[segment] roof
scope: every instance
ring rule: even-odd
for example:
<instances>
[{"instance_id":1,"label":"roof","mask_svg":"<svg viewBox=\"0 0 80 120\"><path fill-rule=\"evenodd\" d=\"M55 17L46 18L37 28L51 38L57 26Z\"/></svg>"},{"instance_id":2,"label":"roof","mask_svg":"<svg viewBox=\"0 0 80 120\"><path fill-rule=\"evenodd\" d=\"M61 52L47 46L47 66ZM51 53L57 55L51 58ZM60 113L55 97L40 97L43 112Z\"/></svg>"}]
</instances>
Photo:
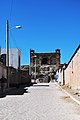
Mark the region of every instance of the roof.
<instances>
[{"instance_id":1,"label":"roof","mask_svg":"<svg viewBox=\"0 0 80 120\"><path fill-rule=\"evenodd\" d=\"M80 48L80 43L77 48L69 61L68 64L69 66L69 64L77 52Z\"/></svg>"}]
</instances>

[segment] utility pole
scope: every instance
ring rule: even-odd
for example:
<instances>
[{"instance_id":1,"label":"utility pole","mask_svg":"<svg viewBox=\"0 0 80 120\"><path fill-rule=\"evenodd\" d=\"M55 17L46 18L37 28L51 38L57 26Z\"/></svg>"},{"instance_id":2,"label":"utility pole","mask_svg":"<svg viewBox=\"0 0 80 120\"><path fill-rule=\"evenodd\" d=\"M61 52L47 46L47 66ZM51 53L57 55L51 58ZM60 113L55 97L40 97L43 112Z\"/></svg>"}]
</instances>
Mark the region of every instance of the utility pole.
<instances>
[{"instance_id":1,"label":"utility pole","mask_svg":"<svg viewBox=\"0 0 80 120\"><path fill-rule=\"evenodd\" d=\"M6 21L6 63L7 71L7 75L8 87L9 89L9 24L7 19Z\"/></svg>"},{"instance_id":2,"label":"utility pole","mask_svg":"<svg viewBox=\"0 0 80 120\"><path fill-rule=\"evenodd\" d=\"M9 24L7 19L6 22L6 63L7 71L7 75L8 87L9 89L9 82L10 84L9 79L9 30L16 28L16 29L23 28L21 26L17 26L10 28L9 29Z\"/></svg>"},{"instance_id":3,"label":"utility pole","mask_svg":"<svg viewBox=\"0 0 80 120\"><path fill-rule=\"evenodd\" d=\"M0 63L1 61L1 45L0 47Z\"/></svg>"}]
</instances>

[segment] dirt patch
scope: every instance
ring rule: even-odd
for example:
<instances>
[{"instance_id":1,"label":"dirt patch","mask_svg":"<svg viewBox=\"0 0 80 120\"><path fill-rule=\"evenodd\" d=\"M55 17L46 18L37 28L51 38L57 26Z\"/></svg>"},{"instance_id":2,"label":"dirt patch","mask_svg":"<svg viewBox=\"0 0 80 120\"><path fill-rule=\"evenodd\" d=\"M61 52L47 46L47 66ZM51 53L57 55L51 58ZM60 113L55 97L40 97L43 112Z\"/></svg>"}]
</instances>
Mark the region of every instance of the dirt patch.
<instances>
[{"instance_id":1,"label":"dirt patch","mask_svg":"<svg viewBox=\"0 0 80 120\"><path fill-rule=\"evenodd\" d=\"M62 99L65 100L70 98L70 96L61 96Z\"/></svg>"},{"instance_id":2,"label":"dirt patch","mask_svg":"<svg viewBox=\"0 0 80 120\"><path fill-rule=\"evenodd\" d=\"M71 97L69 96L63 96L63 99L69 99Z\"/></svg>"},{"instance_id":3,"label":"dirt patch","mask_svg":"<svg viewBox=\"0 0 80 120\"><path fill-rule=\"evenodd\" d=\"M68 85L61 85L62 90L63 89L65 89L69 88Z\"/></svg>"},{"instance_id":4,"label":"dirt patch","mask_svg":"<svg viewBox=\"0 0 80 120\"><path fill-rule=\"evenodd\" d=\"M67 102L71 102L71 100L70 96L61 96L61 99Z\"/></svg>"}]
</instances>

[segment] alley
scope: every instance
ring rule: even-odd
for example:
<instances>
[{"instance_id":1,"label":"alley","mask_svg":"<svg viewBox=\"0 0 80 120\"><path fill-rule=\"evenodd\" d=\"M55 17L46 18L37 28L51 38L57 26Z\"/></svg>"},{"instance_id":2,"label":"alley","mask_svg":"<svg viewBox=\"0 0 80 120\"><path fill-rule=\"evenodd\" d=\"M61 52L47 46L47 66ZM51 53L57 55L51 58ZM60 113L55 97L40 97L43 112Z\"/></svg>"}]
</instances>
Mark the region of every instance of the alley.
<instances>
[{"instance_id":1,"label":"alley","mask_svg":"<svg viewBox=\"0 0 80 120\"><path fill-rule=\"evenodd\" d=\"M7 93L6 97L0 98L0 120L80 120L80 106L76 103L67 95L58 87L56 83L51 83L49 84L41 84L29 87L27 87L21 88L17 90L17 94L15 89L10 92Z\"/></svg>"}]
</instances>

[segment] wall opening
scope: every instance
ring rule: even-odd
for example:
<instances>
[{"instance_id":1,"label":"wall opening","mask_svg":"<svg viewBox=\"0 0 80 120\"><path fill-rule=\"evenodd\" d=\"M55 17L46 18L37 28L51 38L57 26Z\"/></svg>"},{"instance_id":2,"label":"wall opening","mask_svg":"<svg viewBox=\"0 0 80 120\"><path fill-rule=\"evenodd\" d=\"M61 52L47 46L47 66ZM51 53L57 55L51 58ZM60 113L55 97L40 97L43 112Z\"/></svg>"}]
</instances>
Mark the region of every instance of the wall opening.
<instances>
[{"instance_id":1,"label":"wall opening","mask_svg":"<svg viewBox=\"0 0 80 120\"><path fill-rule=\"evenodd\" d=\"M44 65L48 64L48 62L47 58L43 58L41 64L43 65L44 63Z\"/></svg>"}]
</instances>

